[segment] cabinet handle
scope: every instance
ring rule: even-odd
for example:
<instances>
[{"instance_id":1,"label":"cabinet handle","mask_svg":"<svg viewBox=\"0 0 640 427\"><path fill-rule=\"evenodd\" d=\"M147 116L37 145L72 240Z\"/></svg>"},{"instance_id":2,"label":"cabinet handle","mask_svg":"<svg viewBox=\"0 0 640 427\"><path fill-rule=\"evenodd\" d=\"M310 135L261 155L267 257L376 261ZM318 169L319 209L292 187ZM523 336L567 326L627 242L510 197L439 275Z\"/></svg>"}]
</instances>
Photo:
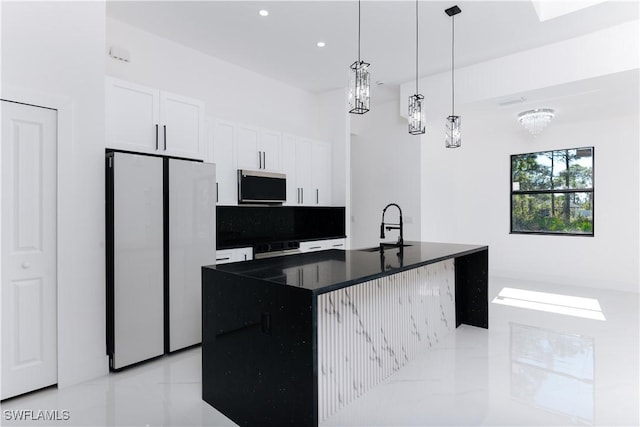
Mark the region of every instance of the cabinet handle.
<instances>
[{"instance_id":1,"label":"cabinet handle","mask_svg":"<svg viewBox=\"0 0 640 427\"><path fill-rule=\"evenodd\" d=\"M247 261L247 254L244 254L244 261Z\"/></svg>"},{"instance_id":2,"label":"cabinet handle","mask_svg":"<svg viewBox=\"0 0 640 427\"><path fill-rule=\"evenodd\" d=\"M230 257L225 257L221 258L216 258L216 261L219 261L230 260Z\"/></svg>"},{"instance_id":3,"label":"cabinet handle","mask_svg":"<svg viewBox=\"0 0 640 427\"><path fill-rule=\"evenodd\" d=\"M311 250L321 249L323 247L319 246L312 246L314 247L309 247L310 251Z\"/></svg>"},{"instance_id":4,"label":"cabinet handle","mask_svg":"<svg viewBox=\"0 0 640 427\"><path fill-rule=\"evenodd\" d=\"M263 152L263 169L266 169L266 152Z\"/></svg>"},{"instance_id":5,"label":"cabinet handle","mask_svg":"<svg viewBox=\"0 0 640 427\"><path fill-rule=\"evenodd\" d=\"M158 130L159 125L157 123L155 126L155 149L158 150L159 144L158 140L158 136L159 128Z\"/></svg>"},{"instance_id":6,"label":"cabinet handle","mask_svg":"<svg viewBox=\"0 0 640 427\"><path fill-rule=\"evenodd\" d=\"M258 152L259 164L259 169L262 169L262 152L260 151Z\"/></svg>"},{"instance_id":7,"label":"cabinet handle","mask_svg":"<svg viewBox=\"0 0 640 427\"><path fill-rule=\"evenodd\" d=\"M316 204L319 204L319 189L316 189Z\"/></svg>"},{"instance_id":8,"label":"cabinet handle","mask_svg":"<svg viewBox=\"0 0 640 427\"><path fill-rule=\"evenodd\" d=\"M219 184L220 183L216 182L216 203L220 202L219 201Z\"/></svg>"},{"instance_id":9,"label":"cabinet handle","mask_svg":"<svg viewBox=\"0 0 640 427\"><path fill-rule=\"evenodd\" d=\"M302 186L301 191L301 202L304 203L304 189Z\"/></svg>"},{"instance_id":10,"label":"cabinet handle","mask_svg":"<svg viewBox=\"0 0 640 427\"><path fill-rule=\"evenodd\" d=\"M167 136L166 129L166 125L163 125L164 141L164 149L166 152L167 144L167 139L166 134Z\"/></svg>"}]
</instances>

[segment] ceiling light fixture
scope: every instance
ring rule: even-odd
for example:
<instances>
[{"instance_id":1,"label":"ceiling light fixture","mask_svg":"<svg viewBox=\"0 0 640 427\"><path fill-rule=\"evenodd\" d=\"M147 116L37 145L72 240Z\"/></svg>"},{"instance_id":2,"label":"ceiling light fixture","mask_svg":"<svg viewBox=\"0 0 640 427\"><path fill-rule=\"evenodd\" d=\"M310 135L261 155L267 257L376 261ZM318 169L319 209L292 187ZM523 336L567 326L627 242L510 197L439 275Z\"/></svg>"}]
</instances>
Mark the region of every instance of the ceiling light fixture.
<instances>
[{"instance_id":1,"label":"ceiling light fixture","mask_svg":"<svg viewBox=\"0 0 640 427\"><path fill-rule=\"evenodd\" d=\"M452 114L447 117L445 141L445 146L448 148L457 148L461 146L460 117L455 115L455 102L454 79L454 21L455 15L461 13L461 9L456 5L445 10L446 14L451 17L452 25L452 29L451 72L452 103Z\"/></svg>"},{"instance_id":2,"label":"ceiling light fixture","mask_svg":"<svg viewBox=\"0 0 640 427\"><path fill-rule=\"evenodd\" d=\"M418 88L418 44L419 40L418 35L418 0L416 0L415 9L416 7L416 90L415 94L409 97L408 110L408 130L410 134L415 135L424 134L426 129L425 122L425 114L423 102L425 97L419 93Z\"/></svg>"},{"instance_id":3,"label":"ceiling light fixture","mask_svg":"<svg viewBox=\"0 0 640 427\"><path fill-rule=\"evenodd\" d=\"M260 10L259 13L260 16L265 17L269 15L269 11L262 9L264 10Z\"/></svg>"},{"instance_id":4,"label":"ceiling light fixture","mask_svg":"<svg viewBox=\"0 0 640 427\"><path fill-rule=\"evenodd\" d=\"M547 126L554 117L554 109L543 108L541 109L535 109L522 112L518 115L518 120L522 126L526 128L531 134L535 136L541 133Z\"/></svg>"},{"instance_id":5,"label":"ceiling light fixture","mask_svg":"<svg viewBox=\"0 0 640 427\"><path fill-rule=\"evenodd\" d=\"M370 76L368 68L371 65L362 61L360 55L361 9L360 0L358 0L358 59L350 67L349 96L349 113L363 114L369 111L370 101Z\"/></svg>"},{"instance_id":6,"label":"ceiling light fixture","mask_svg":"<svg viewBox=\"0 0 640 427\"><path fill-rule=\"evenodd\" d=\"M317 47L324 47L326 46L325 42L321 41L320 41L318 42L317 43Z\"/></svg>"}]
</instances>

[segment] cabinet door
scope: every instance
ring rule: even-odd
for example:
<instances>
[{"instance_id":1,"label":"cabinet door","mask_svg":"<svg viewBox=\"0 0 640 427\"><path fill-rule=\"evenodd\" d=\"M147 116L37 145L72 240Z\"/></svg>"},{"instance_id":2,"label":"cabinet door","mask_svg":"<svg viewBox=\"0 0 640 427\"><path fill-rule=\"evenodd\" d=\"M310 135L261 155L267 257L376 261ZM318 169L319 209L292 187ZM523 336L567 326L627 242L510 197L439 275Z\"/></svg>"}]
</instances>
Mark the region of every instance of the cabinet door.
<instances>
[{"instance_id":1,"label":"cabinet door","mask_svg":"<svg viewBox=\"0 0 640 427\"><path fill-rule=\"evenodd\" d=\"M217 203L220 205L237 205L237 176L234 150L234 146L236 127L234 123L216 119L213 122L213 145L212 160L216 165L218 194Z\"/></svg>"},{"instance_id":2,"label":"cabinet door","mask_svg":"<svg viewBox=\"0 0 640 427\"><path fill-rule=\"evenodd\" d=\"M297 140L296 147L296 182L298 190L298 195L297 199L299 205L310 205L315 204L315 196L312 185L312 146L311 141L305 139Z\"/></svg>"},{"instance_id":3,"label":"cabinet door","mask_svg":"<svg viewBox=\"0 0 640 427\"><path fill-rule=\"evenodd\" d=\"M253 259L253 248L251 247L248 247L244 248L239 248L235 249L235 261L248 261Z\"/></svg>"},{"instance_id":4,"label":"cabinet door","mask_svg":"<svg viewBox=\"0 0 640 427\"><path fill-rule=\"evenodd\" d=\"M267 170L281 172L281 155L282 133L275 131L263 129L260 134L260 150L262 153L262 169Z\"/></svg>"},{"instance_id":5,"label":"cabinet door","mask_svg":"<svg viewBox=\"0 0 640 427\"><path fill-rule=\"evenodd\" d=\"M262 169L262 154L259 148L259 130L255 127L244 125L238 125L237 128L236 151L238 169L242 169L255 170Z\"/></svg>"},{"instance_id":6,"label":"cabinet door","mask_svg":"<svg viewBox=\"0 0 640 427\"><path fill-rule=\"evenodd\" d=\"M169 351L174 351L201 342L202 333L201 328L202 319L201 314L201 266L213 264L215 259L216 226L215 185L216 168L213 164L182 160L170 159L168 180L169 226Z\"/></svg>"},{"instance_id":7,"label":"cabinet door","mask_svg":"<svg viewBox=\"0 0 640 427\"><path fill-rule=\"evenodd\" d=\"M332 204L332 176L331 145L327 143L318 141L314 141L312 151L312 164L313 196L313 204L328 206Z\"/></svg>"},{"instance_id":8,"label":"cabinet door","mask_svg":"<svg viewBox=\"0 0 640 427\"><path fill-rule=\"evenodd\" d=\"M300 242L299 250L304 253L324 250L328 249L325 244L325 241L321 240L319 241L312 241Z\"/></svg>"},{"instance_id":9,"label":"cabinet door","mask_svg":"<svg viewBox=\"0 0 640 427\"><path fill-rule=\"evenodd\" d=\"M228 263L235 262L235 251L232 249L227 249L225 250L216 250L216 260L215 264L217 265L220 264L224 264Z\"/></svg>"},{"instance_id":10,"label":"cabinet door","mask_svg":"<svg viewBox=\"0 0 640 427\"><path fill-rule=\"evenodd\" d=\"M298 188L296 180L296 144L297 138L292 135L287 134L283 135L281 155L281 170L286 176L286 193L287 199L284 205L294 205L298 204Z\"/></svg>"},{"instance_id":11,"label":"cabinet door","mask_svg":"<svg viewBox=\"0 0 640 427\"><path fill-rule=\"evenodd\" d=\"M106 81L105 91L106 123L106 147L146 153L155 153L159 148L159 108L160 98L159 91L148 87L108 77Z\"/></svg>"},{"instance_id":12,"label":"cabinet door","mask_svg":"<svg viewBox=\"0 0 640 427\"><path fill-rule=\"evenodd\" d=\"M162 149L165 154L173 156L197 159L202 159L200 151L200 147L204 142L204 106L202 102L194 99L165 92L160 92L161 119L162 125L160 141L162 142Z\"/></svg>"}]
</instances>

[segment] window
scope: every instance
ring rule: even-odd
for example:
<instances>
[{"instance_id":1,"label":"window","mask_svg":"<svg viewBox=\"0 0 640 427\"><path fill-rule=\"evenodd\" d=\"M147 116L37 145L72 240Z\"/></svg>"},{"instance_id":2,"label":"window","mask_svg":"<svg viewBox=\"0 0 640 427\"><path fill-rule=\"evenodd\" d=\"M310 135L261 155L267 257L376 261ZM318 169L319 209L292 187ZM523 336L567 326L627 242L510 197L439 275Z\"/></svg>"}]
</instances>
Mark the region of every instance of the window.
<instances>
[{"instance_id":1,"label":"window","mask_svg":"<svg viewBox=\"0 0 640 427\"><path fill-rule=\"evenodd\" d=\"M579 235L594 236L593 218L594 207L593 171L594 147L585 147L515 155L511 155L511 233L546 234Z\"/></svg>"}]
</instances>

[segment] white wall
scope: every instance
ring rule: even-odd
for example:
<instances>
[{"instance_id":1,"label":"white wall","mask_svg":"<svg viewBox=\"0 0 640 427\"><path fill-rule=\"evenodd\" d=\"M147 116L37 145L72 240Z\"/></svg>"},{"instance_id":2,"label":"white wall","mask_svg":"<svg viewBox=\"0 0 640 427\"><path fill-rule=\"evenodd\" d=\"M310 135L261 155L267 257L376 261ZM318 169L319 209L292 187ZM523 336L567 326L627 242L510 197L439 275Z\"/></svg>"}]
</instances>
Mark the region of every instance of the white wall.
<instances>
[{"instance_id":1,"label":"white wall","mask_svg":"<svg viewBox=\"0 0 640 427\"><path fill-rule=\"evenodd\" d=\"M462 148L453 150L445 149L441 130L450 107L450 73L444 73L421 79L420 87L427 93L428 133L422 139L421 179L422 183L422 240L488 244L490 248L490 274L583 286L639 292L639 220L640 216L638 162L638 99L630 106L626 98L622 104L629 108L626 113L611 99L604 100L614 112L601 119L596 107L574 104L575 110L588 112L582 120L575 111L564 110L535 141L517 125L512 111L498 106L498 102L525 94L533 100L543 93L543 107L554 107L573 96L589 87L595 99L600 88L592 82L611 82L618 75L626 82L634 72L636 89L640 55L639 22L633 21L583 36L456 70L456 112L462 116ZM509 235L509 155L548 149L570 148L579 146L595 146L595 237ZM401 86L402 99L413 89L413 82L407 82ZM478 110L478 104L492 112Z\"/></svg>"},{"instance_id":2,"label":"white wall","mask_svg":"<svg viewBox=\"0 0 640 427\"><path fill-rule=\"evenodd\" d=\"M106 23L106 45L102 49L106 53L112 45L129 50L132 60L128 63L106 56L106 73L111 76L203 100L207 114L233 121L270 128L306 137L320 138L318 114L318 99L316 95L218 59L193 49L147 32L108 17Z\"/></svg>"},{"instance_id":3,"label":"white wall","mask_svg":"<svg viewBox=\"0 0 640 427\"><path fill-rule=\"evenodd\" d=\"M465 145L455 153L455 157L426 155L422 159L422 165L425 170L445 168L452 181L445 194L426 189L421 196L427 200L435 200L448 207L444 211L433 210L422 216L426 224L447 224L447 231L438 237L443 240L465 243L489 244L490 250L490 270L492 275L521 278L573 285L632 291L638 291L638 207L640 190L638 186L638 160L639 120L637 114L583 122L553 123L535 140L523 129L505 127L500 118L476 120L468 118L464 129ZM595 146L595 236L550 236L509 234L510 212L510 154L575 147L580 146Z\"/></svg>"},{"instance_id":4,"label":"white wall","mask_svg":"<svg viewBox=\"0 0 640 427\"><path fill-rule=\"evenodd\" d=\"M104 148L104 56L105 2L2 2L2 97L22 101L63 106L63 112L59 114L58 245L58 369L59 385L64 386L106 374L108 366L105 350Z\"/></svg>"},{"instance_id":5,"label":"white wall","mask_svg":"<svg viewBox=\"0 0 640 427\"><path fill-rule=\"evenodd\" d=\"M380 242L379 234L382 210L389 203L396 202L403 210L405 240L421 240L420 219L421 180L420 182L421 137L408 134L408 121L398 115L398 101L372 106L370 111L361 116L353 115L351 119L352 136L351 141L351 243L353 248L375 246ZM396 208L390 208L385 217L386 222L399 222ZM396 230L388 231L385 241L395 241L398 235Z\"/></svg>"}]
</instances>

